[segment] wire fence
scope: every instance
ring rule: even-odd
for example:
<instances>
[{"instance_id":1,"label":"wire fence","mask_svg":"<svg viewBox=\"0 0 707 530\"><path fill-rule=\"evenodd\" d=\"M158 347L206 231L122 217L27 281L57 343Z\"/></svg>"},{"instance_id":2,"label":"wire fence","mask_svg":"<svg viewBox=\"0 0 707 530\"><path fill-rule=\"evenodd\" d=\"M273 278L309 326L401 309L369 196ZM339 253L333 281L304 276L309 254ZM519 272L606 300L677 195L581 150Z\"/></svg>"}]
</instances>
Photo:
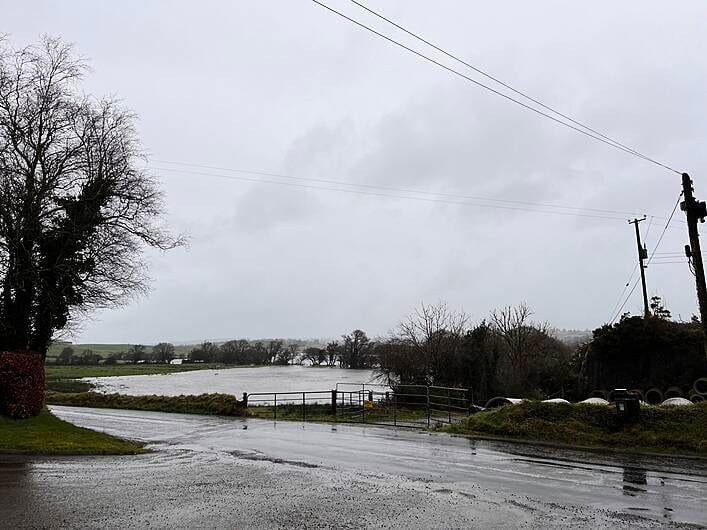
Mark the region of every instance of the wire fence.
<instances>
[{"instance_id":1,"label":"wire fence","mask_svg":"<svg viewBox=\"0 0 707 530\"><path fill-rule=\"evenodd\" d=\"M471 389L418 385L396 385L337 383L336 389L294 392L268 392L244 393L243 398L250 416L264 418L310 421L324 421L358 423L407 427L426 427L457 422L469 415L473 403Z\"/></svg>"}]
</instances>

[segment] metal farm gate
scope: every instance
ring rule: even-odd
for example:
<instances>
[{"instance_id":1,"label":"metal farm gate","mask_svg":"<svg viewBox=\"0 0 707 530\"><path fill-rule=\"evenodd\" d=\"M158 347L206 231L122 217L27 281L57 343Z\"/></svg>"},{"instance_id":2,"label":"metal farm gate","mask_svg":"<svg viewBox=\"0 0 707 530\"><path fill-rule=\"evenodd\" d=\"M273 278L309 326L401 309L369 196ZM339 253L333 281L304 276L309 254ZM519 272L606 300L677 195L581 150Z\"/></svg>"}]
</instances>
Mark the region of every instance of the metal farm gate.
<instances>
[{"instance_id":1,"label":"metal farm gate","mask_svg":"<svg viewBox=\"0 0 707 530\"><path fill-rule=\"evenodd\" d=\"M376 384L338 383L335 389L318 391L244 393L243 397L250 417L310 421L324 421L422 428L454 423L469 415L472 404L472 397L470 389L417 385L397 385L391 386Z\"/></svg>"}]
</instances>

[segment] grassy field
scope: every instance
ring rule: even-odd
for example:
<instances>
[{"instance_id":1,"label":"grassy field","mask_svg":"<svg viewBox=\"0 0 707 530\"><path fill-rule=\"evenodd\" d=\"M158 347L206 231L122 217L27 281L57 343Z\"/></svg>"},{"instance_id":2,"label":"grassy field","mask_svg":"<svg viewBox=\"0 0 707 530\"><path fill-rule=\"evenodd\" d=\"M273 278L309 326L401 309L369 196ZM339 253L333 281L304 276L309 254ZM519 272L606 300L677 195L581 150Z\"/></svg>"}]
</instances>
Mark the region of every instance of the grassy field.
<instances>
[{"instance_id":1,"label":"grassy field","mask_svg":"<svg viewBox=\"0 0 707 530\"><path fill-rule=\"evenodd\" d=\"M50 359L56 358L63 349L68 346L72 348L77 355L85 350L88 349L104 358L113 353L127 352L132 344L122 343L74 343L62 341L58 341L50 345L46 356ZM325 345L316 340L282 339L254 339L250 340L251 343L260 342L267 343L273 340L282 340L284 346L291 344L297 344L302 349L310 346L321 347ZM199 344L174 344L176 356L185 358ZM151 352L152 345L144 345L147 352ZM220 344L224 341L215 341L215 344Z\"/></svg>"},{"instance_id":2,"label":"grassy field","mask_svg":"<svg viewBox=\"0 0 707 530\"><path fill-rule=\"evenodd\" d=\"M238 366L218 364L201 363L174 365L166 364L146 364L126 364L104 365L87 366L75 365L64 366L46 365L45 370L47 381L59 380L76 379L87 377L96 377L117 376L138 375L167 374L206 369L217 369L236 368Z\"/></svg>"},{"instance_id":3,"label":"grassy field","mask_svg":"<svg viewBox=\"0 0 707 530\"><path fill-rule=\"evenodd\" d=\"M45 409L38 417L22 420L14 420L0 416L0 452L14 453L82 455L95 454L135 454L143 452L143 446L138 443L117 438L106 434L75 426L56 417Z\"/></svg>"},{"instance_id":4,"label":"grassy field","mask_svg":"<svg viewBox=\"0 0 707 530\"><path fill-rule=\"evenodd\" d=\"M87 407L138 410L177 413L235 416L242 416L244 412L242 405L234 396L226 394L205 394L193 396L159 396L155 395L141 396L132 396L117 394L101 394L92 392L72 393L66 393L47 391L47 404Z\"/></svg>"},{"instance_id":5,"label":"grassy field","mask_svg":"<svg viewBox=\"0 0 707 530\"><path fill-rule=\"evenodd\" d=\"M520 404L483 411L470 416L461 423L444 428L449 432L471 435L486 435L591 447L687 454L707 454L707 402L685 407L642 407L639 421L622 427L614 407L577 404L554 404L529 401Z\"/></svg>"},{"instance_id":6,"label":"grassy field","mask_svg":"<svg viewBox=\"0 0 707 530\"><path fill-rule=\"evenodd\" d=\"M67 346L73 348L76 354L79 354L85 350L88 349L104 358L113 353L127 352L131 345L118 343L110 344L82 343L73 344L73 343L59 341L54 343L48 348L47 355L48 358L56 358L63 349ZM185 356L193 350L197 345L175 345L175 354L178 356ZM146 351L150 352L152 345L146 345Z\"/></svg>"},{"instance_id":7,"label":"grassy field","mask_svg":"<svg viewBox=\"0 0 707 530\"><path fill-rule=\"evenodd\" d=\"M90 391L95 387L91 383L79 380L83 377L92 377L167 374L207 369L219 369L246 368L250 366L241 366L201 363L176 365L162 364L149 364L124 364L85 366L75 365L65 366L45 365L46 386L49 391L60 392L77 393Z\"/></svg>"}]
</instances>

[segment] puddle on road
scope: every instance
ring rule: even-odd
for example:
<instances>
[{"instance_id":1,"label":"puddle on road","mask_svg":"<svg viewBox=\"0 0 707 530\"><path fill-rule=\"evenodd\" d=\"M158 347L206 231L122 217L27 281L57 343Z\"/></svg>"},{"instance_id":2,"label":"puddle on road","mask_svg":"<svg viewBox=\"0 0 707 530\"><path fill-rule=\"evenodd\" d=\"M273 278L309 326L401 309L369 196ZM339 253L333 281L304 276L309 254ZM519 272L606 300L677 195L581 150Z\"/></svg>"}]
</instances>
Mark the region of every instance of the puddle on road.
<instances>
[{"instance_id":1,"label":"puddle on road","mask_svg":"<svg viewBox=\"0 0 707 530\"><path fill-rule=\"evenodd\" d=\"M312 469L321 467L321 466L300 461L287 460L268 456L264 454L256 452L234 451L229 451L228 454L241 459L253 461L259 461L296 466L302 468L308 468Z\"/></svg>"},{"instance_id":2,"label":"puddle on road","mask_svg":"<svg viewBox=\"0 0 707 530\"><path fill-rule=\"evenodd\" d=\"M636 496L637 493L646 493L648 489L639 486L648 486L648 478L646 469L628 467L624 467L623 472L623 489L624 495Z\"/></svg>"}]
</instances>

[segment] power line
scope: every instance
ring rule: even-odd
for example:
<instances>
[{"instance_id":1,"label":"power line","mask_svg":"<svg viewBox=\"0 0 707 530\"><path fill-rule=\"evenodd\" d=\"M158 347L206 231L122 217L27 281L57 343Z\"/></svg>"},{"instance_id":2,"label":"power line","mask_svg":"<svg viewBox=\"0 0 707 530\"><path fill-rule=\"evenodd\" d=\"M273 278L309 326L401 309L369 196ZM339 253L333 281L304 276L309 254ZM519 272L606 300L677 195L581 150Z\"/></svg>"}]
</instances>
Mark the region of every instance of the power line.
<instances>
[{"instance_id":1,"label":"power line","mask_svg":"<svg viewBox=\"0 0 707 530\"><path fill-rule=\"evenodd\" d=\"M609 323L610 325L613 324L616 319L621 313L621 312L628 301L635 290L638 284L638 282L640 278L637 278L632 287L626 298L615 315L614 316Z\"/></svg>"},{"instance_id":2,"label":"power line","mask_svg":"<svg viewBox=\"0 0 707 530\"><path fill-rule=\"evenodd\" d=\"M617 309L621 303L624 295L630 284L632 279L638 268L638 263L635 263L633 268L625 285L620 295L619 296L617 301L613 308L611 313L612 317L609 324L612 324L616 317L612 315L614 315L617 313ZM637 280L629 296L630 297L637 284ZM623 305L620 307L623 308Z\"/></svg>"},{"instance_id":3,"label":"power line","mask_svg":"<svg viewBox=\"0 0 707 530\"><path fill-rule=\"evenodd\" d=\"M248 174L292 180L336 185L398 193L408 193L412 194L455 199L464 199L476 201L484 201L503 204L527 206L539 208L552 208L556 209L605 214L611 214L611 219L618 215L641 215L635 212L554 204L526 201L494 198L463 194L458 194L419 190L350 182L338 180L302 177L271 172L252 170L231 168L158 159L152 159L158 163L244 174ZM158 170L165 171L186 172L172 168L152 168ZM651 216L651 223L654 218L661 217Z\"/></svg>"},{"instance_id":4,"label":"power line","mask_svg":"<svg viewBox=\"0 0 707 530\"><path fill-rule=\"evenodd\" d=\"M427 197L420 197L399 195L369 191L312 185L295 182L287 182L258 178L183 170L157 167L151 169L159 171L169 171L187 174L206 176L225 179L285 186L303 189L309 189L347 193L369 196L404 199L427 202L453 204L499 209L521 211L566 216L592 218L624 221L624 217L586 213L559 211L525 208L517 206L509 206L498 204L488 204L468 202L461 200L438 199ZM253 174L262 175L262 172L252 172Z\"/></svg>"},{"instance_id":5,"label":"power line","mask_svg":"<svg viewBox=\"0 0 707 530\"><path fill-rule=\"evenodd\" d=\"M655 164L680 175L681 172L665 164L624 146L613 140L608 140L599 135L566 122L514 98L466 75L465 74L430 57L376 30L348 16L317 0L311 0L316 4L370 32L438 66L468 81L524 108L605 144Z\"/></svg>"},{"instance_id":6,"label":"power line","mask_svg":"<svg viewBox=\"0 0 707 530\"><path fill-rule=\"evenodd\" d=\"M649 160L647 157L631 147L625 145L563 113L552 107L502 81L498 78L475 66L435 44L370 8L357 0L350 0L351 2L379 18L385 21L418 40L465 66L519 95L547 110L619 146L628 150L638 156Z\"/></svg>"},{"instance_id":7,"label":"power line","mask_svg":"<svg viewBox=\"0 0 707 530\"><path fill-rule=\"evenodd\" d=\"M683 193L681 191L677 200L669 216L665 226L662 231L650 256L647 265L651 264L652 261L659 246L676 211ZM613 316L609 324L613 324L617 317L618 317L638 285L638 277L632 287L629 293L617 312L613 313Z\"/></svg>"},{"instance_id":8,"label":"power line","mask_svg":"<svg viewBox=\"0 0 707 530\"><path fill-rule=\"evenodd\" d=\"M675 204L669 216L665 226L662 231L660 236L657 241L655 246L648 260L647 265L650 265L657 250L663 238L679 204L682 196L682 191L681 191Z\"/></svg>"},{"instance_id":9,"label":"power line","mask_svg":"<svg viewBox=\"0 0 707 530\"><path fill-rule=\"evenodd\" d=\"M652 224L653 224L654 216L649 216L649 220L647 228L643 238L644 244L648 243L647 242L648 236L649 235Z\"/></svg>"},{"instance_id":10,"label":"power line","mask_svg":"<svg viewBox=\"0 0 707 530\"><path fill-rule=\"evenodd\" d=\"M656 253L656 257L667 256L665 257L671 256L686 257L685 251L683 250L684 251L668 252ZM707 255L707 251L703 251L702 253L703 255Z\"/></svg>"}]
</instances>

